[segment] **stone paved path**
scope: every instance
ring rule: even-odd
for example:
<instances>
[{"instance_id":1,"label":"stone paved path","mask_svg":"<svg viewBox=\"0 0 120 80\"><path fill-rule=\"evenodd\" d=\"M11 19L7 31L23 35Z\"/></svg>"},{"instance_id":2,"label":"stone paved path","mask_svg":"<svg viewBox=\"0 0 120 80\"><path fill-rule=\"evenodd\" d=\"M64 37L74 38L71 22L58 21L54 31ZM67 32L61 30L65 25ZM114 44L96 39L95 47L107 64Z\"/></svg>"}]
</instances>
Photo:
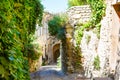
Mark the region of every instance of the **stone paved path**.
<instances>
[{"instance_id":1,"label":"stone paved path","mask_svg":"<svg viewBox=\"0 0 120 80\"><path fill-rule=\"evenodd\" d=\"M60 69L59 67L58 69L58 67L54 65L49 65L51 66L45 66L41 67L39 71L32 73L31 74L31 80L77 80L74 78L78 75L77 74L65 75L64 74Z\"/></svg>"},{"instance_id":2,"label":"stone paved path","mask_svg":"<svg viewBox=\"0 0 120 80\"><path fill-rule=\"evenodd\" d=\"M31 78L31 80L90 80L92 79L88 79L84 77L81 77L81 75L76 73L67 75L63 75L65 74L60 70L61 69L54 65L50 65L48 66L42 66L39 71L35 72L30 74ZM111 80L113 79L107 78L96 78L93 80Z\"/></svg>"}]
</instances>

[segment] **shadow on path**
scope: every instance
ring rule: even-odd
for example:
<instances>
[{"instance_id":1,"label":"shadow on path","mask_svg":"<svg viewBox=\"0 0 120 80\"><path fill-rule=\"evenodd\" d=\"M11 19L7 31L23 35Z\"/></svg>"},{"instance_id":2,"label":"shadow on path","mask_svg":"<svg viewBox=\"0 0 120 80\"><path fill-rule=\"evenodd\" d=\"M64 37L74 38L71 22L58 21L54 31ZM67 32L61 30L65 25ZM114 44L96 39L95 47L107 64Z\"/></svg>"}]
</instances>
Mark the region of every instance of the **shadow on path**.
<instances>
[{"instance_id":1,"label":"shadow on path","mask_svg":"<svg viewBox=\"0 0 120 80\"><path fill-rule=\"evenodd\" d=\"M55 65L49 65L47 66L42 66L39 70L39 71L34 72L30 74L31 80L112 80L112 79L108 77L104 78L95 78L93 79L87 78L77 73L69 74L65 75L61 70L60 68L59 68Z\"/></svg>"},{"instance_id":2,"label":"shadow on path","mask_svg":"<svg viewBox=\"0 0 120 80\"><path fill-rule=\"evenodd\" d=\"M53 79L53 80L55 80L55 79L53 79L53 78L56 78L57 79L57 78L60 78L58 80L63 80L61 78L65 76L64 73L61 71L62 70L55 65L42 66L39 71L34 72L29 75L31 76L31 80L52 80ZM48 79L44 79L48 77ZM52 79L50 79L52 77Z\"/></svg>"}]
</instances>

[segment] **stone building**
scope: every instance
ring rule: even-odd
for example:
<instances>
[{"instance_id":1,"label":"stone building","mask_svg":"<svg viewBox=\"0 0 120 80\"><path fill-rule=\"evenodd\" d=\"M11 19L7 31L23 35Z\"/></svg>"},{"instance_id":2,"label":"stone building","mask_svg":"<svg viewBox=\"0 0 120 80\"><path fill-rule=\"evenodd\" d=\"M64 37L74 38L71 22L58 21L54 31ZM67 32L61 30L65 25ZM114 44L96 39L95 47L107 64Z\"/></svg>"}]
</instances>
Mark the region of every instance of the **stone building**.
<instances>
[{"instance_id":1,"label":"stone building","mask_svg":"<svg viewBox=\"0 0 120 80\"><path fill-rule=\"evenodd\" d=\"M60 46L60 41L58 40L54 37L49 35L48 26L48 22L53 16L53 14L51 14L48 12L44 12L42 22L41 24L43 25L39 26L37 25L35 33L35 35L37 38L38 43L39 43L42 48L42 54L43 52L42 56L42 60L43 64L45 62L46 66L47 64L56 63L57 59L58 58L60 54L59 50Z\"/></svg>"}]
</instances>

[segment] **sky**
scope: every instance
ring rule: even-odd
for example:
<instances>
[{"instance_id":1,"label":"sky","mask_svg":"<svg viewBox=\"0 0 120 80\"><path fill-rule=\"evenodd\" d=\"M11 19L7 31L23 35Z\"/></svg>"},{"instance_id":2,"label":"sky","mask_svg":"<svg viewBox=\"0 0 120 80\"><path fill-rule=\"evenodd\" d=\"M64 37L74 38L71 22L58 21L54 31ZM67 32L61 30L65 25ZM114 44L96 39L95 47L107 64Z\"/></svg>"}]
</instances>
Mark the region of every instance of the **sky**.
<instances>
[{"instance_id":1,"label":"sky","mask_svg":"<svg viewBox=\"0 0 120 80\"><path fill-rule=\"evenodd\" d=\"M43 4L44 8L44 10L50 12L51 13L55 13L64 12L67 8L67 0L42 0L41 3Z\"/></svg>"}]
</instances>

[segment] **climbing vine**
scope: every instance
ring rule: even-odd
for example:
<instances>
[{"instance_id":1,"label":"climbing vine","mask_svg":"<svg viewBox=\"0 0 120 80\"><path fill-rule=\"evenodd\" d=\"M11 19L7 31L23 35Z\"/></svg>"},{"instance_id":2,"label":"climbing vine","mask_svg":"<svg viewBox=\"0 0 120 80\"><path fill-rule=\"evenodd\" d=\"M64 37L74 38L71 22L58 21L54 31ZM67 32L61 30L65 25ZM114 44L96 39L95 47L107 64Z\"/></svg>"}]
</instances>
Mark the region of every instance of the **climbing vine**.
<instances>
[{"instance_id":1,"label":"climbing vine","mask_svg":"<svg viewBox=\"0 0 120 80\"><path fill-rule=\"evenodd\" d=\"M81 38L82 40L84 30L88 30L92 28L89 27L91 26L91 22L89 20L89 22L79 25L78 23L77 27L78 26L75 32L75 36L76 44L78 47L81 42Z\"/></svg>"},{"instance_id":2,"label":"climbing vine","mask_svg":"<svg viewBox=\"0 0 120 80\"><path fill-rule=\"evenodd\" d=\"M43 7L40 3L39 0L2 0L0 3L0 80L29 80L29 68L28 61L30 57L32 60L32 56L29 55L32 54L34 55L34 52L29 51L29 45L33 45L31 43L31 36L34 34L36 23L36 21L38 21L37 23L40 23L42 18Z\"/></svg>"},{"instance_id":3,"label":"climbing vine","mask_svg":"<svg viewBox=\"0 0 120 80\"><path fill-rule=\"evenodd\" d=\"M97 31L93 31L97 33L97 34L99 38L100 29L101 25L100 22L102 18L105 14L105 6L106 8L104 1L105 0L87 0L87 3L90 4L92 11L92 15L90 21L86 23L80 24L78 24L78 28L76 30L76 35L75 36L77 45L79 45L81 41L83 34L84 30L88 30L93 29Z\"/></svg>"},{"instance_id":4,"label":"climbing vine","mask_svg":"<svg viewBox=\"0 0 120 80\"><path fill-rule=\"evenodd\" d=\"M99 39L100 35L100 30L101 24L100 23L102 18L105 14L105 5L104 0L86 0L87 2L87 4L89 4L91 8L92 12L92 15L89 21L85 23L81 23L81 22L77 24L76 25L75 36L76 46L75 50L76 56L80 56L79 55L81 56L79 57L81 60L75 62L78 63L80 64L77 66L81 66L82 62L81 63L82 57L83 56L79 54L81 54L80 48L81 40L83 36L85 30L86 31L93 30L93 33L94 31L97 35ZM96 69L99 69L99 63L98 58L95 58L95 60L94 64ZM91 37L87 37L87 44L89 42L90 38Z\"/></svg>"}]
</instances>

